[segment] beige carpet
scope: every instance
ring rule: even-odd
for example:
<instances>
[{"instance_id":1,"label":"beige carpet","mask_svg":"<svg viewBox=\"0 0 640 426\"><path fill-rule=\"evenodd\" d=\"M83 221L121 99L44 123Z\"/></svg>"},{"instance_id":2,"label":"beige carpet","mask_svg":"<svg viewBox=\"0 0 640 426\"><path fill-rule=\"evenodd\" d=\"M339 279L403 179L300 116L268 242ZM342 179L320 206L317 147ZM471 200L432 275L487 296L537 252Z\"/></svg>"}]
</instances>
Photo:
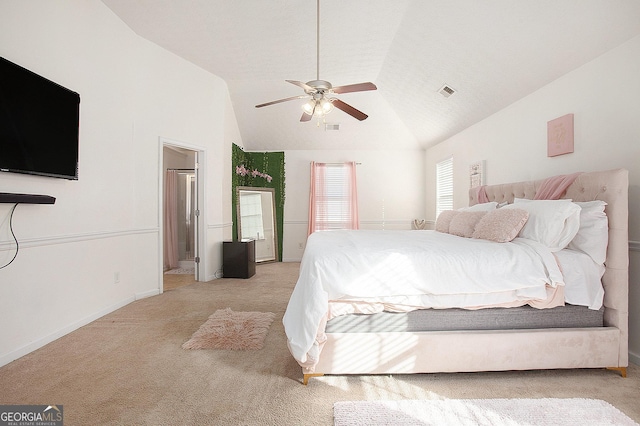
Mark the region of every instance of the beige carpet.
<instances>
[{"instance_id":1,"label":"beige carpet","mask_svg":"<svg viewBox=\"0 0 640 426\"><path fill-rule=\"evenodd\" d=\"M178 274L178 275L182 274L191 275L195 275L195 268L174 268L176 269L169 270L163 273L166 274L170 274L168 275L174 274Z\"/></svg>"},{"instance_id":2,"label":"beige carpet","mask_svg":"<svg viewBox=\"0 0 640 426\"><path fill-rule=\"evenodd\" d=\"M215 311L208 319L193 335L189 340L182 345L182 349L203 349L258 350L263 348L264 340L276 315L269 312L235 312L228 308Z\"/></svg>"},{"instance_id":3,"label":"beige carpet","mask_svg":"<svg viewBox=\"0 0 640 426\"><path fill-rule=\"evenodd\" d=\"M64 405L65 425L333 425L333 404L338 401L379 400L417 400L522 398L594 398L608 402L636 421L640 421L640 367L630 366L626 380L615 372L603 370L580 370L369 376L328 376L311 379L308 386L303 386L301 370L289 353L281 320L297 277L299 265L294 263L258 264L256 275L249 279L220 279L205 283L195 283L152 297L134 302L36 351L0 368L0 404L52 404ZM214 311L228 307L235 311L274 312L276 316L261 350L249 351L215 350L184 350L180 347Z\"/></svg>"},{"instance_id":4,"label":"beige carpet","mask_svg":"<svg viewBox=\"0 0 640 426\"><path fill-rule=\"evenodd\" d=\"M548 426L601 426L606 425L629 426L639 425L610 404L602 400L578 398L541 398L539 399L506 399L424 400L374 401L357 401L335 402L334 407L335 426L415 425L430 426L523 426L527 425Z\"/></svg>"}]
</instances>

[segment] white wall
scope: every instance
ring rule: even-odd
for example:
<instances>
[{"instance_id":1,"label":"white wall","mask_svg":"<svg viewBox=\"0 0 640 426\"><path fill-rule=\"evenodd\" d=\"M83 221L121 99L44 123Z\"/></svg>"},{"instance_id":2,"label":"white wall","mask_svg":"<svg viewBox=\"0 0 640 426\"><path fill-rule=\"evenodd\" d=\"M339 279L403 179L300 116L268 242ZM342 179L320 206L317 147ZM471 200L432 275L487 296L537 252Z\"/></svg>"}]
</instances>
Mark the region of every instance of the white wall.
<instances>
[{"instance_id":1,"label":"white wall","mask_svg":"<svg viewBox=\"0 0 640 426\"><path fill-rule=\"evenodd\" d=\"M141 297L157 294L161 286L161 258L159 222L160 137L187 143L205 149L206 218L208 253L206 271L209 278L221 267L220 242L231 232L230 219L225 216L230 209L230 177L230 146L239 136L226 85L221 79L138 37L102 3L96 0L18 1L0 1L0 55L81 94L79 180L71 181L6 173L0 174L0 192L48 194L58 198L54 206L18 205L12 224L20 243L20 251L15 261L0 273L0 366L100 316ZM0 265L6 263L14 253L8 226L9 205L0 205Z\"/></svg>"},{"instance_id":2,"label":"white wall","mask_svg":"<svg viewBox=\"0 0 640 426\"><path fill-rule=\"evenodd\" d=\"M307 237L310 176L310 162L336 162L355 161L362 164L357 166L357 181L360 225L360 229L411 229L412 219L424 219L424 198L425 180L423 172L424 168L424 151L366 151L292 150L285 152L286 197L284 210L283 261L299 261L302 256Z\"/></svg>"},{"instance_id":3,"label":"white wall","mask_svg":"<svg viewBox=\"0 0 640 426\"><path fill-rule=\"evenodd\" d=\"M640 153L640 152L640 35L566 75L481 122L428 150L426 154L427 215L430 220L435 220L435 164L446 156L454 155L454 207L460 207L468 205L468 166L476 160L486 160L486 184L494 184L544 178L549 176L580 171L591 171L624 168L629 170L630 186L629 215L631 248L630 255L630 357L635 364L640 363ZM546 156L546 125L548 121L568 113L574 113L575 153L550 158Z\"/></svg>"}]
</instances>

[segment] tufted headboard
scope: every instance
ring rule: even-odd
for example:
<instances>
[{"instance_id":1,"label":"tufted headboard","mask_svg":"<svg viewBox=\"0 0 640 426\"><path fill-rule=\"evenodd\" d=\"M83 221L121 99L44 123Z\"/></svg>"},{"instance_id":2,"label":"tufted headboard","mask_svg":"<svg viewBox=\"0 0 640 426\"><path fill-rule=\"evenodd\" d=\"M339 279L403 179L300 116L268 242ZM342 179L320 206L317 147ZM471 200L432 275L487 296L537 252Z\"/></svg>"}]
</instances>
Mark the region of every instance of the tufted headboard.
<instances>
[{"instance_id":1,"label":"tufted headboard","mask_svg":"<svg viewBox=\"0 0 640 426\"><path fill-rule=\"evenodd\" d=\"M608 218L609 232L609 238L605 265L606 269L602 280L605 290L604 305L605 309L604 316L605 325L618 328L621 334L619 357L619 366L628 366L628 269L629 263L628 240L628 172L625 168L607 171L581 173L568 189L562 198L571 199L575 201L586 201L601 200L607 203L605 210ZM519 182L515 183L485 186L486 193L490 201L502 202L506 201L512 203L515 198L522 198L533 199L537 190L545 180ZM469 205L478 204L478 192L476 187L469 190Z\"/></svg>"}]
</instances>

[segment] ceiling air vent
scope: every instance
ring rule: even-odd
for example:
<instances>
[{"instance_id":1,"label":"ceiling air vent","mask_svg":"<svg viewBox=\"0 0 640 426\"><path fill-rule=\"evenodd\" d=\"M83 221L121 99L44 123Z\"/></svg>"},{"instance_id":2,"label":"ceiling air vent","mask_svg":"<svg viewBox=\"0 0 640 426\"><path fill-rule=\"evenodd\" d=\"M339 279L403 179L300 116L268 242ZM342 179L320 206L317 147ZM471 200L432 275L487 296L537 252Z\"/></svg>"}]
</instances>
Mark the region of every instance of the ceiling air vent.
<instances>
[{"instance_id":1,"label":"ceiling air vent","mask_svg":"<svg viewBox=\"0 0 640 426\"><path fill-rule=\"evenodd\" d=\"M325 123L325 131L335 130L336 131L340 129L340 124L336 123Z\"/></svg>"},{"instance_id":2,"label":"ceiling air vent","mask_svg":"<svg viewBox=\"0 0 640 426\"><path fill-rule=\"evenodd\" d=\"M455 90L447 85L445 85L440 88L438 92L446 98L447 98L456 92L455 91Z\"/></svg>"}]
</instances>

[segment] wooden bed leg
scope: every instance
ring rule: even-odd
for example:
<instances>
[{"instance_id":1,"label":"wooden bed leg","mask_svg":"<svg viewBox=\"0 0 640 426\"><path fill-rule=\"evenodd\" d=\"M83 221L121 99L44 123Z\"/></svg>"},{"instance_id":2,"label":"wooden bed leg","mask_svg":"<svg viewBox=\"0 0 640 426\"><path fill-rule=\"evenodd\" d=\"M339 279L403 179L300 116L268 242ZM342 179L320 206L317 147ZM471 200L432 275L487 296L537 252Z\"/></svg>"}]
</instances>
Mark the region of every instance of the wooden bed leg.
<instances>
[{"instance_id":1,"label":"wooden bed leg","mask_svg":"<svg viewBox=\"0 0 640 426\"><path fill-rule=\"evenodd\" d=\"M310 374L304 374L303 377L303 385L307 385L310 378L315 377L320 377L324 375L323 373L314 373Z\"/></svg>"},{"instance_id":2,"label":"wooden bed leg","mask_svg":"<svg viewBox=\"0 0 640 426\"><path fill-rule=\"evenodd\" d=\"M625 378L627 377L627 368L625 367L607 367L607 371L608 370L618 371L624 379Z\"/></svg>"}]
</instances>

